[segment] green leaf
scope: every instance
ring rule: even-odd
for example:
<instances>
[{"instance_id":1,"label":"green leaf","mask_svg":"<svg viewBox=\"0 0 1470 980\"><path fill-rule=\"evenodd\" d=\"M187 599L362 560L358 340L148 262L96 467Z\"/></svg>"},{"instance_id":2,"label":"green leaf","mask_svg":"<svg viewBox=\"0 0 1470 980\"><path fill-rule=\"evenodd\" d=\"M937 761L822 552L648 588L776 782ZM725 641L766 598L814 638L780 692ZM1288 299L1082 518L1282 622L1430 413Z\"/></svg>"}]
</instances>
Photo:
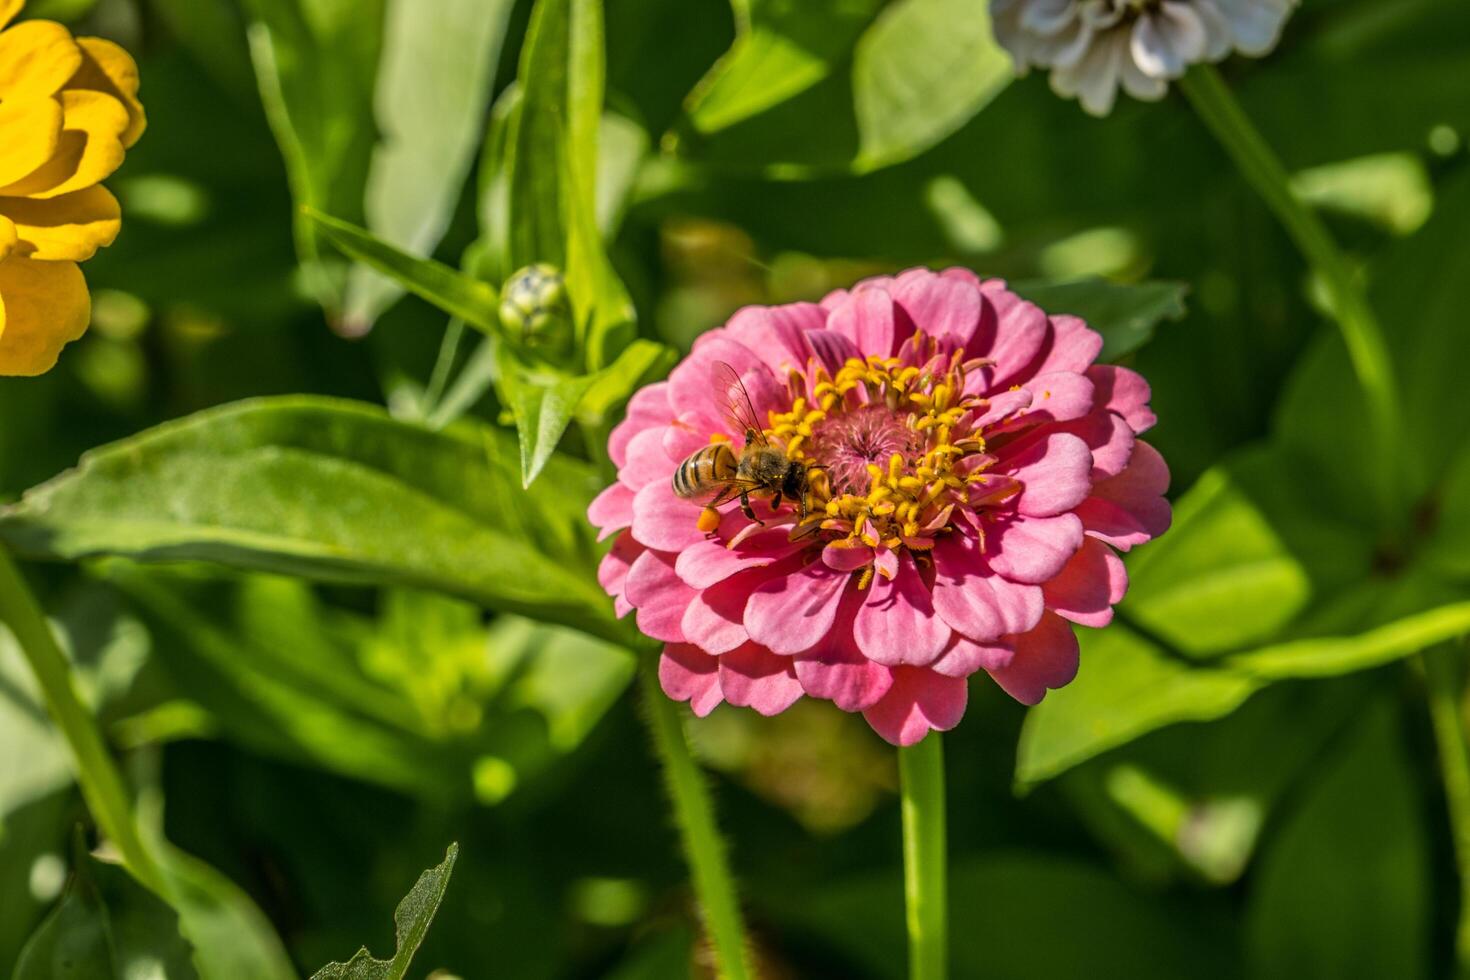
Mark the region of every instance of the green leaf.
<instances>
[{"instance_id":1,"label":"green leaf","mask_svg":"<svg viewBox=\"0 0 1470 980\"><path fill-rule=\"evenodd\" d=\"M668 369L674 358L671 348L642 338L625 348L614 364L591 374L570 376L543 365L526 363L509 345L501 344L498 353L500 391L513 411L519 435L522 484L528 488L551 458L559 441L574 417L596 427L612 412L626 400L642 379Z\"/></svg>"},{"instance_id":2,"label":"green leaf","mask_svg":"<svg viewBox=\"0 0 1470 980\"><path fill-rule=\"evenodd\" d=\"M834 173L866 173L913 158L956 131L1002 91L1014 77L1010 57L994 42L986 9L965 0L898 0L887 5L852 41L848 51L833 52L836 40L851 35L861 4L855 3L838 15L823 17L795 4L788 24L799 23L802 39L821 29L807 26L822 18L830 37L818 45L798 39L796 30L788 26L784 38L761 42L751 56L777 57L782 74L753 87L750 101L722 95L716 120L723 127L702 136L692 128L680 145L681 153L711 167L760 172L776 178L805 178ZM736 65L743 74L754 74L759 65ZM754 116L748 112L763 102L770 106ZM799 93L773 103L773 94ZM702 93L695 91L695 111Z\"/></svg>"},{"instance_id":3,"label":"green leaf","mask_svg":"<svg viewBox=\"0 0 1470 980\"><path fill-rule=\"evenodd\" d=\"M513 412L519 435L521 480L523 487L528 488L551 458L579 403L593 383L591 375L571 376L551 369L532 366L522 361L508 345L501 344L498 351L500 392Z\"/></svg>"},{"instance_id":4,"label":"green leaf","mask_svg":"<svg viewBox=\"0 0 1470 980\"><path fill-rule=\"evenodd\" d=\"M457 271L435 260L415 257L388 243L362 228L305 206L302 213L324 237L344 253L384 274L414 294L487 334L496 335L500 330L498 291L487 284Z\"/></svg>"},{"instance_id":5,"label":"green leaf","mask_svg":"<svg viewBox=\"0 0 1470 980\"><path fill-rule=\"evenodd\" d=\"M635 314L630 298L607 258L598 225L599 128L603 112L604 46L601 5L591 0L537 0L524 44L518 78L519 98L509 101L503 139L491 133L504 158L493 163L504 176L507 218L490 226L503 228L508 240L491 248L511 271L542 261L564 270L587 369L596 370L608 364L631 339Z\"/></svg>"},{"instance_id":6,"label":"green leaf","mask_svg":"<svg viewBox=\"0 0 1470 980\"><path fill-rule=\"evenodd\" d=\"M232 980L249 976L252 980L298 980L298 976L273 926L244 890L211 866L160 841L155 848L170 889L169 902L178 912L181 933L195 946L195 963L203 980Z\"/></svg>"},{"instance_id":7,"label":"green leaf","mask_svg":"<svg viewBox=\"0 0 1470 980\"><path fill-rule=\"evenodd\" d=\"M1071 314L1081 318L1104 336L1104 346L1099 361L1115 361L1148 343L1161 320L1181 320L1185 314L1184 297L1188 290L1187 284L1173 281L1151 281L1134 284L1123 284L1095 278L1068 282L1023 281L1010 284L1015 292L1053 314Z\"/></svg>"},{"instance_id":8,"label":"green leaf","mask_svg":"<svg viewBox=\"0 0 1470 980\"><path fill-rule=\"evenodd\" d=\"M1049 779L1086 760L1164 726L1184 721L1203 721L1222 717L1241 705L1262 683L1243 671L1197 666L1169 654L1120 622L1100 631L1080 631L1082 669L1074 682L1049 694L1043 702L1028 712L1019 740L1016 778L1019 783L1027 784Z\"/></svg>"},{"instance_id":9,"label":"green leaf","mask_svg":"<svg viewBox=\"0 0 1470 980\"><path fill-rule=\"evenodd\" d=\"M1313 603L1368 576L1371 544L1356 527L1334 522L1320 512L1310 488L1282 476L1300 468L1299 457L1267 446L1251 447L1203 475L1177 503L1170 532L1129 557L1130 590L1122 608L1128 617L1189 656L1207 657L1275 638Z\"/></svg>"},{"instance_id":10,"label":"green leaf","mask_svg":"<svg viewBox=\"0 0 1470 980\"><path fill-rule=\"evenodd\" d=\"M264 105L284 158L295 202L357 222L363 218L363 192L376 132L373 117L374 86L382 40L384 0L246 0L250 48ZM297 250L315 295L333 317L341 311L342 284L339 274L322 263L315 226L301 216L296 221Z\"/></svg>"},{"instance_id":11,"label":"green leaf","mask_svg":"<svg viewBox=\"0 0 1470 980\"><path fill-rule=\"evenodd\" d=\"M171 907L137 882L119 866L97 860L78 845L73 878L60 905L44 921L21 952L14 980L131 980L142 975L170 980L198 980L191 944L181 932L179 916Z\"/></svg>"},{"instance_id":12,"label":"green leaf","mask_svg":"<svg viewBox=\"0 0 1470 980\"><path fill-rule=\"evenodd\" d=\"M1265 980L1316 978L1376 980L1387 977L1413 980L1427 976L1431 893L1429 857L1415 783L1409 778L1414 767L1401 742L1399 719L1381 702L1349 729L1347 743L1340 751L1321 755L1317 778L1264 853L1247 914L1247 948L1253 976Z\"/></svg>"},{"instance_id":13,"label":"green leaf","mask_svg":"<svg viewBox=\"0 0 1470 980\"><path fill-rule=\"evenodd\" d=\"M367 228L383 240L411 254L431 254L447 228L480 140L496 65L513 3L507 0L388 0L382 53L376 81L376 123L383 137L373 153L366 181L364 210ZM354 268L347 281L344 314L353 335L365 332L377 315L400 295L396 281L361 266Z\"/></svg>"},{"instance_id":14,"label":"green leaf","mask_svg":"<svg viewBox=\"0 0 1470 980\"><path fill-rule=\"evenodd\" d=\"M690 95L686 107L688 122L698 133L711 134L757 114L801 92L828 76L844 56L848 55L860 32L870 23L882 0L841 0L835 3L813 4L792 3L787 0L751 0L747 17L737 10L737 36L730 50L718 61Z\"/></svg>"},{"instance_id":15,"label":"green leaf","mask_svg":"<svg viewBox=\"0 0 1470 980\"><path fill-rule=\"evenodd\" d=\"M200 413L87 454L79 468L29 492L20 503L0 510L0 537L24 552L67 560L113 554L145 560L191 559L325 580L418 587L458 595L487 606L569 625L619 642L627 638L594 576L597 553L584 513L598 482L590 469L555 457L546 466L552 489L534 495L522 493L508 435L488 426L465 424L439 434L394 420L375 407L324 398L288 397L243 402Z\"/></svg>"},{"instance_id":16,"label":"green leaf","mask_svg":"<svg viewBox=\"0 0 1470 980\"><path fill-rule=\"evenodd\" d=\"M312 980L402 980L426 934L444 896L458 853L458 844L451 844L441 865L424 872L394 913L397 949L391 961L376 960L364 946L346 963L332 963L314 974Z\"/></svg>"},{"instance_id":17,"label":"green leaf","mask_svg":"<svg viewBox=\"0 0 1470 980\"><path fill-rule=\"evenodd\" d=\"M1371 299L1391 343L1400 390L1404 420L1404 471L1398 474L1403 507L1406 511L1443 487L1470 438L1470 402L1461 396L1464 357L1463 312L1470 303L1470 281L1444 272L1470 263L1470 245L1462 231L1470 219L1470 177L1459 174L1444 183L1431 219L1418 233L1393 245L1371 268ZM1367 425L1363 401L1336 330L1324 326L1318 341L1302 360L1289 380L1276 413L1276 425L1281 440L1312 461L1320 504L1349 520L1373 521L1371 494L1363 484L1381 468L1363 454L1363 434Z\"/></svg>"}]
</instances>

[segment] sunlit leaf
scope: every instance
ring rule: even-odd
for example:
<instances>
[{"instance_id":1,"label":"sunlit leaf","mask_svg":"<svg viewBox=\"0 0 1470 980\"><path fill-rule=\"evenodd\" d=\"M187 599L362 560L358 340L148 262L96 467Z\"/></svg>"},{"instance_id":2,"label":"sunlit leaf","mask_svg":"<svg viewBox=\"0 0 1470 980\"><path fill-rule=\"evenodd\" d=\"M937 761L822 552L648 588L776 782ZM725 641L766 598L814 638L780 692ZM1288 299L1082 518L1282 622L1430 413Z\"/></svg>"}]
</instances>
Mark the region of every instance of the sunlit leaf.
<instances>
[{"instance_id":1,"label":"sunlit leaf","mask_svg":"<svg viewBox=\"0 0 1470 980\"><path fill-rule=\"evenodd\" d=\"M516 449L506 434L490 427L465 424L440 434L392 420L380 408L306 396L241 402L174 422L86 455L80 467L29 493L20 503L0 511L0 537L25 552L67 559L110 554L149 560L193 559L327 580L412 586L447 592L490 606L581 628L616 640L626 637L592 572L597 557L584 514L597 482L588 469L554 457L547 465L555 492L525 494L520 491Z\"/></svg>"},{"instance_id":2,"label":"sunlit leaf","mask_svg":"<svg viewBox=\"0 0 1470 980\"><path fill-rule=\"evenodd\" d=\"M1184 297L1188 290L1187 285L1179 282L1153 281L1134 284L1114 283L1099 278L1067 282L1020 281L1010 284L1016 292L1052 314L1071 314L1082 318L1105 338L1099 361L1114 361L1132 352L1149 341L1158 325L1165 320L1179 320L1185 316Z\"/></svg>"},{"instance_id":3,"label":"sunlit leaf","mask_svg":"<svg viewBox=\"0 0 1470 980\"><path fill-rule=\"evenodd\" d=\"M424 939L446 891L458 853L458 844L449 847L444 861L438 866L425 871L394 913L397 948L391 960L378 960L364 947L347 962L330 964L313 975L313 980L402 980L406 974L413 958Z\"/></svg>"},{"instance_id":4,"label":"sunlit leaf","mask_svg":"<svg viewBox=\"0 0 1470 980\"><path fill-rule=\"evenodd\" d=\"M376 80L375 115L381 139L374 151L366 180L364 211L367 229L410 254L430 254L445 232L479 144L497 60L513 3L505 0L388 0L381 58ZM376 316L399 295L399 285L378 273L358 266L347 279L344 314L351 334L364 333Z\"/></svg>"},{"instance_id":5,"label":"sunlit leaf","mask_svg":"<svg viewBox=\"0 0 1470 980\"><path fill-rule=\"evenodd\" d=\"M484 332L493 333L500 329L498 291L487 284L457 271L435 260L415 257L392 245L360 227L308 207L303 214L334 246L355 259L376 269L409 291Z\"/></svg>"}]
</instances>

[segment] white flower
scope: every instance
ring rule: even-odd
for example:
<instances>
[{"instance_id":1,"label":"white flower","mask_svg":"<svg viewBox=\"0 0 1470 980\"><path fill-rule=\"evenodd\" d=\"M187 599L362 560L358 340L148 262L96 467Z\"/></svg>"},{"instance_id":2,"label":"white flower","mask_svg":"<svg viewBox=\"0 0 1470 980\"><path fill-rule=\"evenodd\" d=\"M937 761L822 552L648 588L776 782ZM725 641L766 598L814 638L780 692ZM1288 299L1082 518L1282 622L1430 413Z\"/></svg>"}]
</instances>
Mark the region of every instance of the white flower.
<instances>
[{"instance_id":1,"label":"white flower","mask_svg":"<svg viewBox=\"0 0 1470 980\"><path fill-rule=\"evenodd\" d=\"M1111 110L1119 84L1136 99L1157 100L1164 95L1169 80L1180 77L1193 62L1221 60L1233 50L1252 56L1262 56L1276 46L1283 23L1298 0L990 0L995 35L1024 73L1031 66L1051 69L1050 84L1060 96L1077 97L1085 110L1101 117Z\"/></svg>"}]
</instances>

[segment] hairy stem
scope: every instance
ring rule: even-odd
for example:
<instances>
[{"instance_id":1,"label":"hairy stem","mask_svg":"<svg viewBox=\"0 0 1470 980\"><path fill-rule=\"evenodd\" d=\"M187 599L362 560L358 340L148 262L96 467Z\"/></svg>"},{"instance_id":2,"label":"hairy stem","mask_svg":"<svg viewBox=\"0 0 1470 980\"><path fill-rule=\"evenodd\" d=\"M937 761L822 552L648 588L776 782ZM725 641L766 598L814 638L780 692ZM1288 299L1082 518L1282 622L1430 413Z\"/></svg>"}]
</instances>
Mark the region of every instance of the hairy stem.
<instances>
[{"instance_id":1,"label":"hairy stem","mask_svg":"<svg viewBox=\"0 0 1470 980\"><path fill-rule=\"evenodd\" d=\"M661 691L657 676L657 657L645 658L639 670L645 712L656 750L662 763L680 834L707 932L716 959L719 976L725 980L748 980L752 975L742 917L723 842L717 828L709 788L692 755L678 707Z\"/></svg>"},{"instance_id":2,"label":"hairy stem","mask_svg":"<svg viewBox=\"0 0 1470 980\"><path fill-rule=\"evenodd\" d=\"M1437 744L1454 848L1460 879L1460 900L1456 939L1456 977L1470 978L1470 752L1467 748L1463 699L1464 687L1462 667L1466 652L1463 647L1446 646L1422 654L1420 660L1427 689L1431 720Z\"/></svg>"},{"instance_id":3,"label":"hairy stem","mask_svg":"<svg viewBox=\"0 0 1470 980\"><path fill-rule=\"evenodd\" d=\"M1233 159L1242 175L1262 197L1322 281L1344 340L1354 372L1367 400L1376 467L1390 481L1400 471L1398 451L1402 426L1397 385L1384 332L1347 260L1318 215L1295 196L1286 170L1211 64L1198 64L1180 80L1180 87L1199 115ZM1390 529L1398 526L1397 487L1391 484L1378 487L1379 505Z\"/></svg>"},{"instance_id":4,"label":"hairy stem","mask_svg":"<svg viewBox=\"0 0 1470 980\"><path fill-rule=\"evenodd\" d=\"M919 744L899 749L905 875L906 917L909 940L910 980L945 980L948 970L945 787L943 746L939 732L930 732Z\"/></svg>"},{"instance_id":5,"label":"hairy stem","mask_svg":"<svg viewBox=\"0 0 1470 980\"><path fill-rule=\"evenodd\" d=\"M66 740L75 762L76 776L92 816L104 834L117 848L126 866L137 879L160 895L166 894L162 873L139 835L132 804L124 782L88 709L83 705L75 687L69 663L53 635L38 602L6 550L0 546L0 620L10 628L39 685L49 713Z\"/></svg>"}]
</instances>

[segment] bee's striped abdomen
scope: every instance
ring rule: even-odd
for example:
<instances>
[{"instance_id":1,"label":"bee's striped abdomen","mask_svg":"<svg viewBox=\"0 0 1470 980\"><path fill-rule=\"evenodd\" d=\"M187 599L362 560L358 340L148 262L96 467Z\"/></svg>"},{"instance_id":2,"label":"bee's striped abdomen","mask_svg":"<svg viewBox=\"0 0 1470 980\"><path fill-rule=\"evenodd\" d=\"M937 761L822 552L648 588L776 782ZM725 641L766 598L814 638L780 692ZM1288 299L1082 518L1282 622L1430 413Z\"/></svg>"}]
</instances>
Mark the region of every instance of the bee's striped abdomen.
<instances>
[{"instance_id":1,"label":"bee's striped abdomen","mask_svg":"<svg viewBox=\"0 0 1470 980\"><path fill-rule=\"evenodd\" d=\"M713 494L737 475L737 460L727 443L715 443L698 450L683 461L673 474L673 490L678 497L688 499Z\"/></svg>"}]
</instances>

